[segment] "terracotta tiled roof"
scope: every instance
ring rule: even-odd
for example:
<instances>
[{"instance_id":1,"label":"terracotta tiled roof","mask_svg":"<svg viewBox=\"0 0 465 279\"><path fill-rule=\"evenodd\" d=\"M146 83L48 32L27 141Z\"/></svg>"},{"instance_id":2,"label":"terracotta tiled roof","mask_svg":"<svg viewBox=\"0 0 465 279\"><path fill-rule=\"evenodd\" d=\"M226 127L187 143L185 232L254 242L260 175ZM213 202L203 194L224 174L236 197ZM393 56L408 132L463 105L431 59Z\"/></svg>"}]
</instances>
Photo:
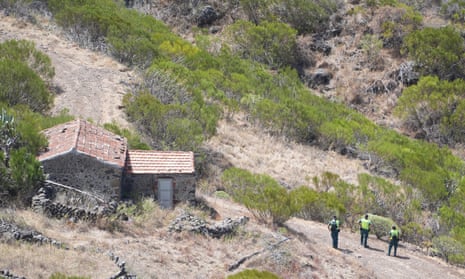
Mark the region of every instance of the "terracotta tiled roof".
<instances>
[{"instance_id":1,"label":"terracotta tiled roof","mask_svg":"<svg viewBox=\"0 0 465 279\"><path fill-rule=\"evenodd\" d=\"M76 120L70 122L58 125L43 131L49 142L48 150L37 157L39 161L47 160L66 153L75 151L89 155L110 164L115 164L121 167L124 167L127 148L127 143L125 138L114 134L100 127L83 120Z\"/></svg>"},{"instance_id":2,"label":"terracotta tiled roof","mask_svg":"<svg viewBox=\"0 0 465 279\"><path fill-rule=\"evenodd\" d=\"M192 174L195 172L194 165L194 156L193 152L169 151L138 150L137 150L129 150L126 163L126 170L128 173L139 174L182 174Z\"/></svg>"}]
</instances>

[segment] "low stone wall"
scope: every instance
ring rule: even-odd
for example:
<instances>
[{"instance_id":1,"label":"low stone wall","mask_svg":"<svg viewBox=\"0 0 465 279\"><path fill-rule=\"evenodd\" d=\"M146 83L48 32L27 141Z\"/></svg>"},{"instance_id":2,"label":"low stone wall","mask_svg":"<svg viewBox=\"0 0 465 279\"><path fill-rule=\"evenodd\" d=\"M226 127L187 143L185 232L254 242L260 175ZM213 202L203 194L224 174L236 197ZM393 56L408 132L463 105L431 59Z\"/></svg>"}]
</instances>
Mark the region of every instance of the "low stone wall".
<instances>
[{"instance_id":1,"label":"low stone wall","mask_svg":"<svg viewBox=\"0 0 465 279\"><path fill-rule=\"evenodd\" d=\"M2 219L0 219L0 237L7 242L13 240L17 240L24 241L32 243L45 244L50 244L57 247L61 247L61 243L47 237L36 231L19 227L15 224Z\"/></svg>"},{"instance_id":2,"label":"low stone wall","mask_svg":"<svg viewBox=\"0 0 465 279\"><path fill-rule=\"evenodd\" d=\"M80 220L91 222L95 222L98 217L115 213L118 205L116 202L110 202L104 205L96 206L91 210L68 205L54 201L58 191L53 186L47 185L38 190L38 193L32 199L32 206L33 211L43 214L51 218L58 218L56 219L68 218L75 221Z\"/></svg>"},{"instance_id":3,"label":"low stone wall","mask_svg":"<svg viewBox=\"0 0 465 279\"><path fill-rule=\"evenodd\" d=\"M169 231L174 232L188 231L207 235L214 238L220 238L225 235L229 235L235 232L238 227L246 224L249 220L249 218L245 216L240 217L234 220L230 218L226 218L226 219L216 224L208 224L203 220L199 218L188 213L184 213L175 219L169 227Z\"/></svg>"}]
</instances>

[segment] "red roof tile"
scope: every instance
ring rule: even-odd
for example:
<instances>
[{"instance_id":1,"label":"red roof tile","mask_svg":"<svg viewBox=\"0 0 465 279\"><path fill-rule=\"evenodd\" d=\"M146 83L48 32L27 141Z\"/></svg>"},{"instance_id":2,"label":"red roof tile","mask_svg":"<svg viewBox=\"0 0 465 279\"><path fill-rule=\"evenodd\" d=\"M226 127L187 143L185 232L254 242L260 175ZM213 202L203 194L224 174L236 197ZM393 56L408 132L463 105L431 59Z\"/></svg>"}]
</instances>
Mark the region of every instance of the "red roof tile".
<instances>
[{"instance_id":1,"label":"red roof tile","mask_svg":"<svg viewBox=\"0 0 465 279\"><path fill-rule=\"evenodd\" d=\"M127 144L126 139L110 132L100 127L83 120L76 120L70 122L58 125L43 131L49 142L48 150L37 157L39 161L47 160L66 153L76 151L91 156L108 163L124 167L127 148Z\"/></svg>"},{"instance_id":2,"label":"red roof tile","mask_svg":"<svg viewBox=\"0 0 465 279\"><path fill-rule=\"evenodd\" d=\"M195 172L194 163L194 156L193 152L171 151L136 150L129 150L126 165L126 170L128 173L139 174L182 174L192 174Z\"/></svg>"}]
</instances>

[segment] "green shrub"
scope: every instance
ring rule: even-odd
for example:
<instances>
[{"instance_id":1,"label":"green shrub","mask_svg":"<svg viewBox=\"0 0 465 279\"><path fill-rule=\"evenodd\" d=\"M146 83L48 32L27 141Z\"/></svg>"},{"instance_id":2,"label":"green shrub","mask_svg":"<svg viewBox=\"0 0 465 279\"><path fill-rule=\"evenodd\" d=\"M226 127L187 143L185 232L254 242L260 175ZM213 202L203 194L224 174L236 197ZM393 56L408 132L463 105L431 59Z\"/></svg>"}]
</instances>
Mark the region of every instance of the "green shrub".
<instances>
[{"instance_id":1,"label":"green shrub","mask_svg":"<svg viewBox=\"0 0 465 279\"><path fill-rule=\"evenodd\" d=\"M31 110L39 112L44 112L48 110L53 103L53 97L48 90L47 86L41 78L31 69L25 64L18 60L2 59L0 62L0 79L3 81L0 84L0 103L7 103L9 106L24 105L28 106Z\"/></svg>"},{"instance_id":2,"label":"green shrub","mask_svg":"<svg viewBox=\"0 0 465 279\"><path fill-rule=\"evenodd\" d=\"M394 7L388 9L386 8L383 16L384 18L380 20L381 22L383 46L395 50L396 54L400 55L400 52L405 36L413 31L418 30L421 26L423 19L422 15L416 10L409 5L400 4Z\"/></svg>"},{"instance_id":3,"label":"green shrub","mask_svg":"<svg viewBox=\"0 0 465 279\"><path fill-rule=\"evenodd\" d=\"M40 185L44 178L40 163L36 160L35 156L40 148L45 146L45 138L37 133L39 128L33 124L36 122L25 111L21 114L21 118L16 116L11 112L2 108L2 112L0 116L0 146L1 152L0 159L0 172L3 176L0 180L0 191L6 191L12 200L19 201L18 205L29 205L33 195ZM27 141L30 137L31 142Z\"/></svg>"},{"instance_id":4,"label":"green shrub","mask_svg":"<svg viewBox=\"0 0 465 279\"><path fill-rule=\"evenodd\" d=\"M333 0L321 0L317 1L305 0L280 0L281 4L280 7L276 13L277 13L281 20L289 24L299 32L299 34L303 34L316 33L320 31L324 31L324 26L327 26L330 17L337 9L340 2Z\"/></svg>"},{"instance_id":5,"label":"green shrub","mask_svg":"<svg viewBox=\"0 0 465 279\"><path fill-rule=\"evenodd\" d=\"M234 52L243 57L249 59L265 64L273 68L279 68L295 64L296 60L295 54L296 50L296 31L284 23L263 21L259 25L255 25L249 22L240 20L227 27L228 39L233 46Z\"/></svg>"},{"instance_id":6,"label":"green shrub","mask_svg":"<svg viewBox=\"0 0 465 279\"><path fill-rule=\"evenodd\" d=\"M392 226L394 225L398 228L400 228L392 219L381 216L371 214L367 214L369 215L368 219L372 222L371 226L370 233L373 234L379 239L383 238L388 237Z\"/></svg>"},{"instance_id":7,"label":"green shrub","mask_svg":"<svg viewBox=\"0 0 465 279\"><path fill-rule=\"evenodd\" d=\"M279 277L270 272L266 271L260 271L253 269L248 269L243 271L242 271L233 275L229 275L226 279L279 279Z\"/></svg>"},{"instance_id":8,"label":"green shrub","mask_svg":"<svg viewBox=\"0 0 465 279\"><path fill-rule=\"evenodd\" d=\"M262 20L268 20L272 18L272 5L279 1L276 0L240 0L240 3L249 20L255 24L259 24Z\"/></svg>"},{"instance_id":9,"label":"green shrub","mask_svg":"<svg viewBox=\"0 0 465 279\"><path fill-rule=\"evenodd\" d=\"M439 28L427 27L421 30L414 31L406 36L404 42L402 52L408 54L409 58L413 59L422 75L435 75L442 79L451 80L464 77L464 70L463 55L465 46L464 41L459 32L452 27L448 26Z\"/></svg>"},{"instance_id":10,"label":"green shrub","mask_svg":"<svg viewBox=\"0 0 465 279\"><path fill-rule=\"evenodd\" d=\"M433 233L431 229L425 228L425 226L414 222L411 222L401 227L402 231L402 235L401 237L403 241L414 244L421 247L430 242L433 236Z\"/></svg>"},{"instance_id":11,"label":"green shrub","mask_svg":"<svg viewBox=\"0 0 465 279\"><path fill-rule=\"evenodd\" d=\"M0 44L0 56L4 59L21 62L25 64L37 74L43 80L48 84L50 83L55 74L55 71L52 65L51 60L49 57L35 48L35 44L33 42L24 40L10 40L4 42Z\"/></svg>"},{"instance_id":12,"label":"green shrub","mask_svg":"<svg viewBox=\"0 0 465 279\"><path fill-rule=\"evenodd\" d=\"M138 134L126 128L122 128L117 125L119 124L113 123L107 123L103 125L105 129L117 134L126 138L128 142L128 148L133 149L145 150L149 150L151 148L147 144L143 142Z\"/></svg>"},{"instance_id":13,"label":"green shrub","mask_svg":"<svg viewBox=\"0 0 465 279\"><path fill-rule=\"evenodd\" d=\"M427 76L421 78L418 83L405 89L399 100L394 112L398 115L405 121L405 125L410 127L415 130L425 131L425 139L440 142L447 142L451 144L462 142L465 134L465 127L463 123L463 112L465 105L465 100L462 93L465 89L465 82L459 79L449 82L433 76Z\"/></svg>"},{"instance_id":14,"label":"green shrub","mask_svg":"<svg viewBox=\"0 0 465 279\"><path fill-rule=\"evenodd\" d=\"M234 168L229 168L223 174L222 179L225 187L225 191L231 195L233 199L247 207L257 219L265 223L280 225L287 221L294 212L291 206L291 201L286 189L281 186L273 179L267 175L253 174L245 170Z\"/></svg>"},{"instance_id":15,"label":"green shrub","mask_svg":"<svg viewBox=\"0 0 465 279\"><path fill-rule=\"evenodd\" d=\"M62 273L54 273L48 278L51 279L90 279L91 277L72 276L69 276Z\"/></svg>"},{"instance_id":16,"label":"green shrub","mask_svg":"<svg viewBox=\"0 0 465 279\"><path fill-rule=\"evenodd\" d=\"M327 222L334 214L341 216L346 212L344 205L338 198L336 194L332 192L318 192L306 186L300 186L289 193L291 204L295 215L304 219L322 222Z\"/></svg>"},{"instance_id":17,"label":"green shrub","mask_svg":"<svg viewBox=\"0 0 465 279\"><path fill-rule=\"evenodd\" d=\"M465 22L465 1L461 0L454 0L450 1L442 2L441 9L441 13L447 18L454 21L455 22Z\"/></svg>"},{"instance_id":18,"label":"green shrub","mask_svg":"<svg viewBox=\"0 0 465 279\"><path fill-rule=\"evenodd\" d=\"M464 259L465 251L465 246L456 240L451 237L443 235L433 238L433 251L437 252L439 256L445 259L446 262L454 264L458 264L462 265L465 263Z\"/></svg>"}]
</instances>

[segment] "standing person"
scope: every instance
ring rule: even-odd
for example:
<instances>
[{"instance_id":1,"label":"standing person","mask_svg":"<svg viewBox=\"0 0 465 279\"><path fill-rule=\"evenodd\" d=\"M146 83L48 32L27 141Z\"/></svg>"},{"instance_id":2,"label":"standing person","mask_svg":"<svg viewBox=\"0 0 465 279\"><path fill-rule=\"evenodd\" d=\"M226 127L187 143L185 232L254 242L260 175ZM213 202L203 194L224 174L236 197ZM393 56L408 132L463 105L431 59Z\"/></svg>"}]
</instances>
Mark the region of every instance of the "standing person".
<instances>
[{"instance_id":1,"label":"standing person","mask_svg":"<svg viewBox=\"0 0 465 279\"><path fill-rule=\"evenodd\" d=\"M338 248L338 236L340 229L340 223L336 216L333 216L333 218L328 224L328 231L329 229L331 233L332 243L332 247L336 249Z\"/></svg>"},{"instance_id":2,"label":"standing person","mask_svg":"<svg viewBox=\"0 0 465 279\"><path fill-rule=\"evenodd\" d=\"M393 255L396 257L397 249L400 236L399 230L396 229L396 226L393 225L389 233L389 237L390 243L389 241L388 254L386 255L390 256L391 252L391 248L394 247Z\"/></svg>"},{"instance_id":3,"label":"standing person","mask_svg":"<svg viewBox=\"0 0 465 279\"><path fill-rule=\"evenodd\" d=\"M369 233L371 226L371 220L368 219L368 214L366 214L364 218L360 219L358 222L360 225L361 241L361 245L362 245L366 248L368 248L367 242Z\"/></svg>"}]
</instances>

